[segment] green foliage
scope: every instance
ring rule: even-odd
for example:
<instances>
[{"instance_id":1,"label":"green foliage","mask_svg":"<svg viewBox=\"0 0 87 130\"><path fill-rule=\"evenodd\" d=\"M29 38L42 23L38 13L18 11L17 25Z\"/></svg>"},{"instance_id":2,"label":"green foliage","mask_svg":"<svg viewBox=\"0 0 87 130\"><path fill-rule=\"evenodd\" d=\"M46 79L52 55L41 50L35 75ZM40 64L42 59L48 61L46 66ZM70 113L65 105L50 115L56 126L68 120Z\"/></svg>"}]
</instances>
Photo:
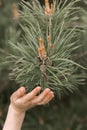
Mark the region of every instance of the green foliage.
<instances>
[{"instance_id":1,"label":"green foliage","mask_svg":"<svg viewBox=\"0 0 87 130\"><path fill-rule=\"evenodd\" d=\"M81 24L83 25L84 29L84 34L83 32L80 38L81 44L82 44L82 48L79 48L79 53L78 51L79 55L78 60L79 58L79 63L80 63L86 66L87 68L87 36L86 38L87 34L87 7L86 9L87 5L87 1L85 0L84 1L84 3L85 5L82 11L81 16Z\"/></svg>"},{"instance_id":2,"label":"green foliage","mask_svg":"<svg viewBox=\"0 0 87 130\"><path fill-rule=\"evenodd\" d=\"M6 45L5 44L6 41L5 41L7 37L9 25L10 27L13 23L13 19L12 21L13 16L12 11L13 10L12 5L14 2L18 2L18 0L10 0L4 1L6 0L0 0L1 5L0 6L0 48Z\"/></svg>"},{"instance_id":3,"label":"green foliage","mask_svg":"<svg viewBox=\"0 0 87 130\"><path fill-rule=\"evenodd\" d=\"M83 81L79 74L77 76L76 72L78 67L80 67L85 68L74 62L72 56L73 56L73 52L79 47L79 36L80 28L79 26L75 24L78 18L76 14L76 12L80 11L80 8L78 8L74 6L79 0L74 1L74 0L67 4L67 0L66 0L61 7L61 3L57 4L56 5L56 1L54 1L54 5L53 14L51 15L46 15L45 11L45 7L42 7L37 0L36 1L31 3L22 1L20 5L22 7L22 11L20 11L20 21L18 21L17 30L15 30L16 26L14 24L14 30L13 28L9 31L11 31L11 36L8 44L7 45L8 49L7 50L4 54L4 62L2 62L1 66L7 66L11 73L10 74L10 78L16 80L17 83L27 86L28 91L29 90L33 89L36 85L41 85L43 89L48 86L55 92L56 92L60 97L62 93L65 93L72 92L77 89L77 84L79 84ZM42 59L40 57L38 53L39 44L39 40L40 36L43 39L44 45L46 49L46 58ZM48 42L47 36L50 35L50 41ZM51 43L53 47L51 49L50 47Z\"/></svg>"}]
</instances>

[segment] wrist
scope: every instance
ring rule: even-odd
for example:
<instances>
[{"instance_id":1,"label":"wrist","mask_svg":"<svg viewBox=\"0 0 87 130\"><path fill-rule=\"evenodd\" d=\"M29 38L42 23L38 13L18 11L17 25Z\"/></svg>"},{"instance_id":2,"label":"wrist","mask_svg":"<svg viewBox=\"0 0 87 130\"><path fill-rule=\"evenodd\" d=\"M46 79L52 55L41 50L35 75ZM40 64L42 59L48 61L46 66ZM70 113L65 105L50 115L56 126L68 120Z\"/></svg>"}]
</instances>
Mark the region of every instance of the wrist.
<instances>
[{"instance_id":1,"label":"wrist","mask_svg":"<svg viewBox=\"0 0 87 130\"><path fill-rule=\"evenodd\" d=\"M9 111L13 113L14 114L16 115L14 116L21 116L19 115L24 116L25 116L25 111L17 110L19 109L15 108L11 103L9 106Z\"/></svg>"},{"instance_id":2,"label":"wrist","mask_svg":"<svg viewBox=\"0 0 87 130\"><path fill-rule=\"evenodd\" d=\"M25 112L20 111L16 110L12 104L10 104L9 107L8 112L5 123L3 129L4 130L21 130L22 124L25 116Z\"/></svg>"}]
</instances>

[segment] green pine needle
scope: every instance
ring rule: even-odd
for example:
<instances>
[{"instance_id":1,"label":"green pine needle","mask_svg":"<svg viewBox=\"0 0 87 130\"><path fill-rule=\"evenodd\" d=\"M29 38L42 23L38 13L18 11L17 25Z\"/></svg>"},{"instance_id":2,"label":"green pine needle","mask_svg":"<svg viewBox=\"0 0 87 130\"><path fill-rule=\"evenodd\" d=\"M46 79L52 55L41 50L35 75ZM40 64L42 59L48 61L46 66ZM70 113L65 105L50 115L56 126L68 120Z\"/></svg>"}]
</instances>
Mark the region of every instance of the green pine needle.
<instances>
[{"instance_id":1,"label":"green pine needle","mask_svg":"<svg viewBox=\"0 0 87 130\"><path fill-rule=\"evenodd\" d=\"M45 14L45 7L41 7L41 6L37 0L36 0L37 4L35 3L31 3L22 1L19 5L23 8L20 12L20 19L18 23L18 28L15 32L15 27L11 33L11 38L9 39L8 46L8 50L5 56L5 61L3 61L1 65L9 65L8 69L10 70L10 78L15 80L15 81L21 85L25 85L26 86L28 90L32 90L35 86L40 85L41 85L42 89L46 88L47 87L51 88L54 92L60 96L61 96L62 93L74 92L72 91L77 90L77 84L79 84L81 79L76 73L78 67L85 68L80 65L72 60L71 61L72 57L74 51L79 47L79 36L80 30L78 26L74 25L76 23L76 19L78 19L78 17L76 14L80 9L74 6L79 0L73 0L69 3L65 0L65 2L61 4L57 4L57 1L55 0L53 4L54 4L53 15L49 16ZM46 59L41 60L38 53L39 44L39 40L40 36L43 39L44 45L46 49ZM48 43L47 36L50 35L50 40ZM52 48L50 48L51 43L52 44Z\"/></svg>"}]
</instances>

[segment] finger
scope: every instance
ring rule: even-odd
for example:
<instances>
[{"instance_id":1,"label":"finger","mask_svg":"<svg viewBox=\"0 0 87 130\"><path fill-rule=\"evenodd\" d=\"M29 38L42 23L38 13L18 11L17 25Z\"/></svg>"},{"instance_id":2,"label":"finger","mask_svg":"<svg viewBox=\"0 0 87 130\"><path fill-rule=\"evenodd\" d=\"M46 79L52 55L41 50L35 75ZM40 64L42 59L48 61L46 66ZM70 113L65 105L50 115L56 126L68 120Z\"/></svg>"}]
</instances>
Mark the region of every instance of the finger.
<instances>
[{"instance_id":1,"label":"finger","mask_svg":"<svg viewBox=\"0 0 87 130\"><path fill-rule=\"evenodd\" d=\"M46 104L51 101L54 97L54 93L52 91L50 92L49 92L45 98L40 102L36 105L42 105Z\"/></svg>"},{"instance_id":2,"label":"finger","mask_svg":"<svg viewBox=\"0 0 87 130\"><path fill-rule=\"evenodd\" d=\"M42 87L37 86L39 87L37 87L27 94L21 99L25 102L32 100L30 99L32 99L40 92L41 88Z\"/></svg>"},{"instance_id":3,"label":"finger","mask_svg":"<svg viewBox=\"0 0 87 130\"><path fill-rule=\"evenodd\" d=\"M13 99L15 100L25 95L25 88L24 87L20 87L18 90L13 93L11 98L15 98Z\"/></svg>"},{"instance_id":4,"label":"finger","mask_svg":"<svg viewBox=\"0 0 87 130\"><path fill-rule=\"evenodd\" d=\"M46 88L43 92L32 100L32 104L37 104L43 100L51 90L48 88Z\"/></svg>"}]
</instances>

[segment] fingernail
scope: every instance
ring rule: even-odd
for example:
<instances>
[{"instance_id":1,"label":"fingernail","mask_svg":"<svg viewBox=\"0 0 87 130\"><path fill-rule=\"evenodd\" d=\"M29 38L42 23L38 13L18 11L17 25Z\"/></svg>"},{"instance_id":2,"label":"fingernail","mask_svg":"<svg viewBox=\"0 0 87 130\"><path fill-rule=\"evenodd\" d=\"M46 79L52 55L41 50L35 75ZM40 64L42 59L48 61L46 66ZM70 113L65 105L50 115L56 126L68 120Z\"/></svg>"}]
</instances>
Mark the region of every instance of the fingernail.
<instances>
[{"instance_id":1,"label":"fingernail","mask_svg":"<svg viewBox=\"0 0 87 130\"><path fill-rule=\"evenodd\" d=\"M41 89L41 87L39 86L36 87L39 89Z\"/></svg>"},{"instance_id":2,"label":"fingernail","mask_svg":"<svg viewBox=\"0 0 87 130\"><path fill-rule=\"evenodd\" d=\"M54 95L54 92L51 91L50 93Z\"/></svg>"},{"instance_id":3,"label":"fingernail","mask_svg":"<svg viewBox=\"0 0 87 130\"><path fill-rule=\"evenodd\" d=\"M46 88L45 91L49 92L51 90L48 88Z\"/></svg>"},{"instance_id":4,"label":"fingernail","mask_svg":"<svg viewBox=\"0 0 87 130\"><path fill-rule=\"evenodd\" d=\"M52 97L54 97L54 92L51 91L50 94L51 92Z\"/></svg>"}]
</instances>

